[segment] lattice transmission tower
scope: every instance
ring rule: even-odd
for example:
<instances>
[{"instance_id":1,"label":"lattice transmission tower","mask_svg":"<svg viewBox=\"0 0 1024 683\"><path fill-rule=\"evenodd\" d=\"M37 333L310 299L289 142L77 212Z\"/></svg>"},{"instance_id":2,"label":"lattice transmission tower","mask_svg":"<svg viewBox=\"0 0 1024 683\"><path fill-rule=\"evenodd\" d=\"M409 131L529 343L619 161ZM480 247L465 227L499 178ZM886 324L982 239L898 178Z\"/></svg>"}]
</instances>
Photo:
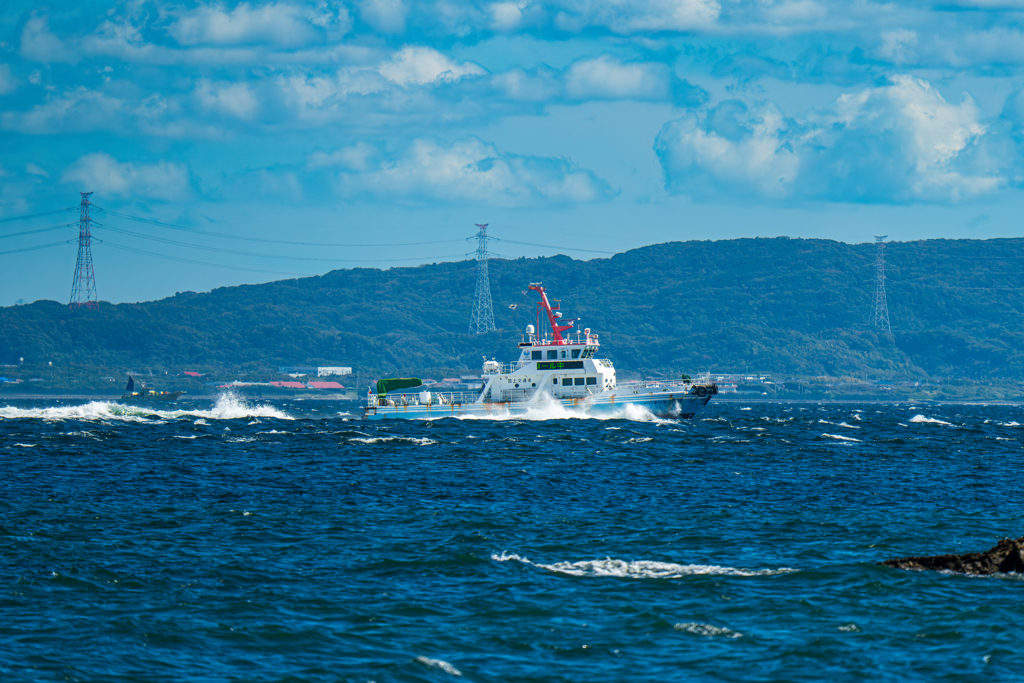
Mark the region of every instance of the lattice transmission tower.
<instances>
[{"instance_id":1,"label":"lattice transmission tower","mask_svg":"<svg viewBox=\"0 0 1024 683\"><path fill-rule=\"evenodd\" d=\"M479 231L476 236L478 244L476 253L477 267L477 281L473 309L468 333L475 334L482 334L496 329L493 312L493 306L489 283L488 260L490 254L487 247L489 238L487 234L488 224L475 224Z\"/></svg>"},{"instance_id":2,"label":"lattice transmission tower","mask_svg":"<svg viewBox=\"0 0 1024 683\"><path fill-rule=\"evenodd\" d=\"M71 308L85 307L91 309L98 309L98 304L94 271L91 249L91 236L90 197L93 192L81 192L78 252L72 289L70 304Z\"/></svg>"},{"instance_id":3,"label":"lattice transmission tower","mask_svg":"<svg viewBox=\"0 0 1024 683\"><path fill-rule=\"evenodd\" d=\"M874 326L891 335L891 331L885 287L885 276L884 241L887 236L875 236L876 244L876 271L872 321Z\"/></svg>"}]
</instances>

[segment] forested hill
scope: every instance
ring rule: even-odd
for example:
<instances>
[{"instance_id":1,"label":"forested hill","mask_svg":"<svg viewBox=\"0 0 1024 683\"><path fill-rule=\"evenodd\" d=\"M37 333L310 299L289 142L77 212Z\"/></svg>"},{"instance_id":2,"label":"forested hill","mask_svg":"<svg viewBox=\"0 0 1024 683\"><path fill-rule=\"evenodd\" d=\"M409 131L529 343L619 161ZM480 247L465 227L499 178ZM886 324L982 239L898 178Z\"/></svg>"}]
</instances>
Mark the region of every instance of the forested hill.
<instances>
[{"instance_id":1,"label":"forested hill","mask_svg":"<svg viewBox=\"0 0 1024 683\"><path fill-rule=\"evenodd\" d=\"M56 364L159 369L258 369L289 365L345 364L369 373L402 374L479 369L482 356L510 359L524 326L534 321L534 293L523 294L529 282L542 281L569 317L582 316L582 325L600 334L604 353L628 373L699 371L762 371L791 375L1024 377L1024 239L897 241L886 246L888 300L894 338L888 338L870 327L875 251L874 244L853 245L826 240L776 238L666 243L637 249L605 259L578 261L565 257L492 261L490 271L497 332L476 336L467 333L475 282L475 261L383 270L363 269L333 271L322 276L180 294L154 303L101 305L99 311L72 311L64 304L47 301L0 309L0 363L52 361Z\"/></svg>"}]
</instances>

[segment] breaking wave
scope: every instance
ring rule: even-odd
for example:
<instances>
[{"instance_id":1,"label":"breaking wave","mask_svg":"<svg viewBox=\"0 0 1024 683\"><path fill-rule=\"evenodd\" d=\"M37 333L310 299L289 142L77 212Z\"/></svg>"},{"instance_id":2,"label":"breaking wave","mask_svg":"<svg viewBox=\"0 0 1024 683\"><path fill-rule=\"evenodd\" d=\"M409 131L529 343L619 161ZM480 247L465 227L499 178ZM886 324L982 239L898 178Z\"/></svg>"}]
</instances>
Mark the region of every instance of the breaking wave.
<instances>
[{"instance_id":1,"label":"breaking wave","mask_svg":"<svg viewBox=\"0 0 1024 683\"><path fill-rule=\"evenodd\" d=\"M827 438L847 442L855 442L859 443L863 442L859 439L833 434L824 433L820 436Z\"/></svg>"},{"instance_id":2,"label":"breaking wave","mask_svg":"<svg viewBox=\"0 0 1024 683\"><path fill-rule=\"evenodd\" d=\"M490 559L500 562L514 561L550 571L575 576L604 577L613 577L639 579L666 579L700 575L733 576L767 576L790 573L798 570L787 568L754 570L713 565L682 565L673 563L654 561L628 561L610 558L572 562L558 562L551 564L536 563L518 555L502 553L492 554Z\"/></svg>"},{"instance_id":3,"label":"breaking wave","mask_svg":"<svg viewBox=\"0 0 1024 683\"><path fill-rule=\"evenodd\" d=\"M718 627L708 624L696 622L678 623L674 624L673 628L678 631L686 632L701 636L710 637L722 636L730 638L741 638L743 634L728 628L722 627Z\"/></svg>"},{"instance_id":4,"label":"breaking wave","mask_svg":"<svg viewBox=\"0 0 1024 683\"><path fill-rule=\"evenodd\" d=\"M910 421L912 423L921 423L938 424L948 426L956 426L952 424L952 423L918 414L913 417Z\"/></svg>"},{"instance_id":5,"label":"breaking wave","mask_svg":"<svg viewBox=\"0 0 1024 683\"><path fill-rule=\"evenodd\" d=\"M260 404L251 404L241 399L236 395L228 393L219 396L214 406L208 410L187 410L167 411L140 405L127 405L113 401L93 401L83 405L24 409L7 406L0 408L0 419L86 420L112 420L146 422L156 419L198 418L196 424L202 424L201 420L227 420L244 418L263 417L282 419L293 419L280 410L270 405Z\"/></svg>"}]
</instances>

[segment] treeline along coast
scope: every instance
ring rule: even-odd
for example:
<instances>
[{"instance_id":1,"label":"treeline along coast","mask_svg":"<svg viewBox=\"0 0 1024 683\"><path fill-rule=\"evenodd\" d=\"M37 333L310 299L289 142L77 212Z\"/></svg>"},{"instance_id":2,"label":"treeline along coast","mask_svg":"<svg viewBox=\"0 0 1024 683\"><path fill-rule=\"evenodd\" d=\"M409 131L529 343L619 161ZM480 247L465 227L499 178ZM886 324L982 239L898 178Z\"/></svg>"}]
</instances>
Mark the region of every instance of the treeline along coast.
<instances>
[{"instance_id":1,"label":"treeline along coast","mask_svg":"<svg viewBox=\"0 0 1024 683\"><path fill-rule=\"evenodd\" d=\"M476 275L473 260L407 268L335 270L320 276L217 289L207 293L184 292L159 301L115 305L101 302L99 310L71 310L63 302L43 301L0 309L0 361L119 368L257 370L276 366L344 363L367 373L393 374L477 370L482 356L504 358L534 317L533 300L525 291L529 282L545 282L569 314L602 335L603 350L621 369L639 374L678 374L681 370L758 371L793 375L1024 378L1024 239L895 241L886 245L887 287L892 337L871 326L875 248L873 243L849 244L829 240L774 238L665 243L636 249L607 258L579 261L563 256L491 261L490 275L497 332L471 336L467 331Z\"/></svg>"}]
</instances>

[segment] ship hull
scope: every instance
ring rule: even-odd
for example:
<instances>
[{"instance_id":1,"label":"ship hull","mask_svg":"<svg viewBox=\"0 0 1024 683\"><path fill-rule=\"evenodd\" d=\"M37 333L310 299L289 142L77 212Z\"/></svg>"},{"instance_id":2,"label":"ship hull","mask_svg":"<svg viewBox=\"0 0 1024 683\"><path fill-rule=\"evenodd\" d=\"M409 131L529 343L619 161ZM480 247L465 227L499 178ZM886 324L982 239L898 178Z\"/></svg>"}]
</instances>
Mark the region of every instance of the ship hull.
<instances>
[{"instance_id":1,"label":"ship hull","mask_svg":"<svg viewBox=\"0 0 1024 683\"><path fill-rule=\"evenodd\" d=\"M176 401L185 392L181 391L176 391L172 392L163 392L152 394L124 395L121 399L122 402L131 403L139 403L162 402Z\"/></svg>"},{"instance_id":2,"label":"ship hull","mask_svg":"<svg viewBox=\"0 0 1024 683\"><path fill-rule=\"evenodd\" d=\"M710 395L703 397L680 392L651 392L630 394L608 393L583 398L555 399L543 402L422 404L418 403L369 406L364 409L364 419L433 419L447 417L475 417L490 418L513 417L517 415L542 414L546 410L555 409L582 416L640 418L648 413L660 418L674 418L689 419L699 414L711 399Z\"/></svg>"}]
</instances>

